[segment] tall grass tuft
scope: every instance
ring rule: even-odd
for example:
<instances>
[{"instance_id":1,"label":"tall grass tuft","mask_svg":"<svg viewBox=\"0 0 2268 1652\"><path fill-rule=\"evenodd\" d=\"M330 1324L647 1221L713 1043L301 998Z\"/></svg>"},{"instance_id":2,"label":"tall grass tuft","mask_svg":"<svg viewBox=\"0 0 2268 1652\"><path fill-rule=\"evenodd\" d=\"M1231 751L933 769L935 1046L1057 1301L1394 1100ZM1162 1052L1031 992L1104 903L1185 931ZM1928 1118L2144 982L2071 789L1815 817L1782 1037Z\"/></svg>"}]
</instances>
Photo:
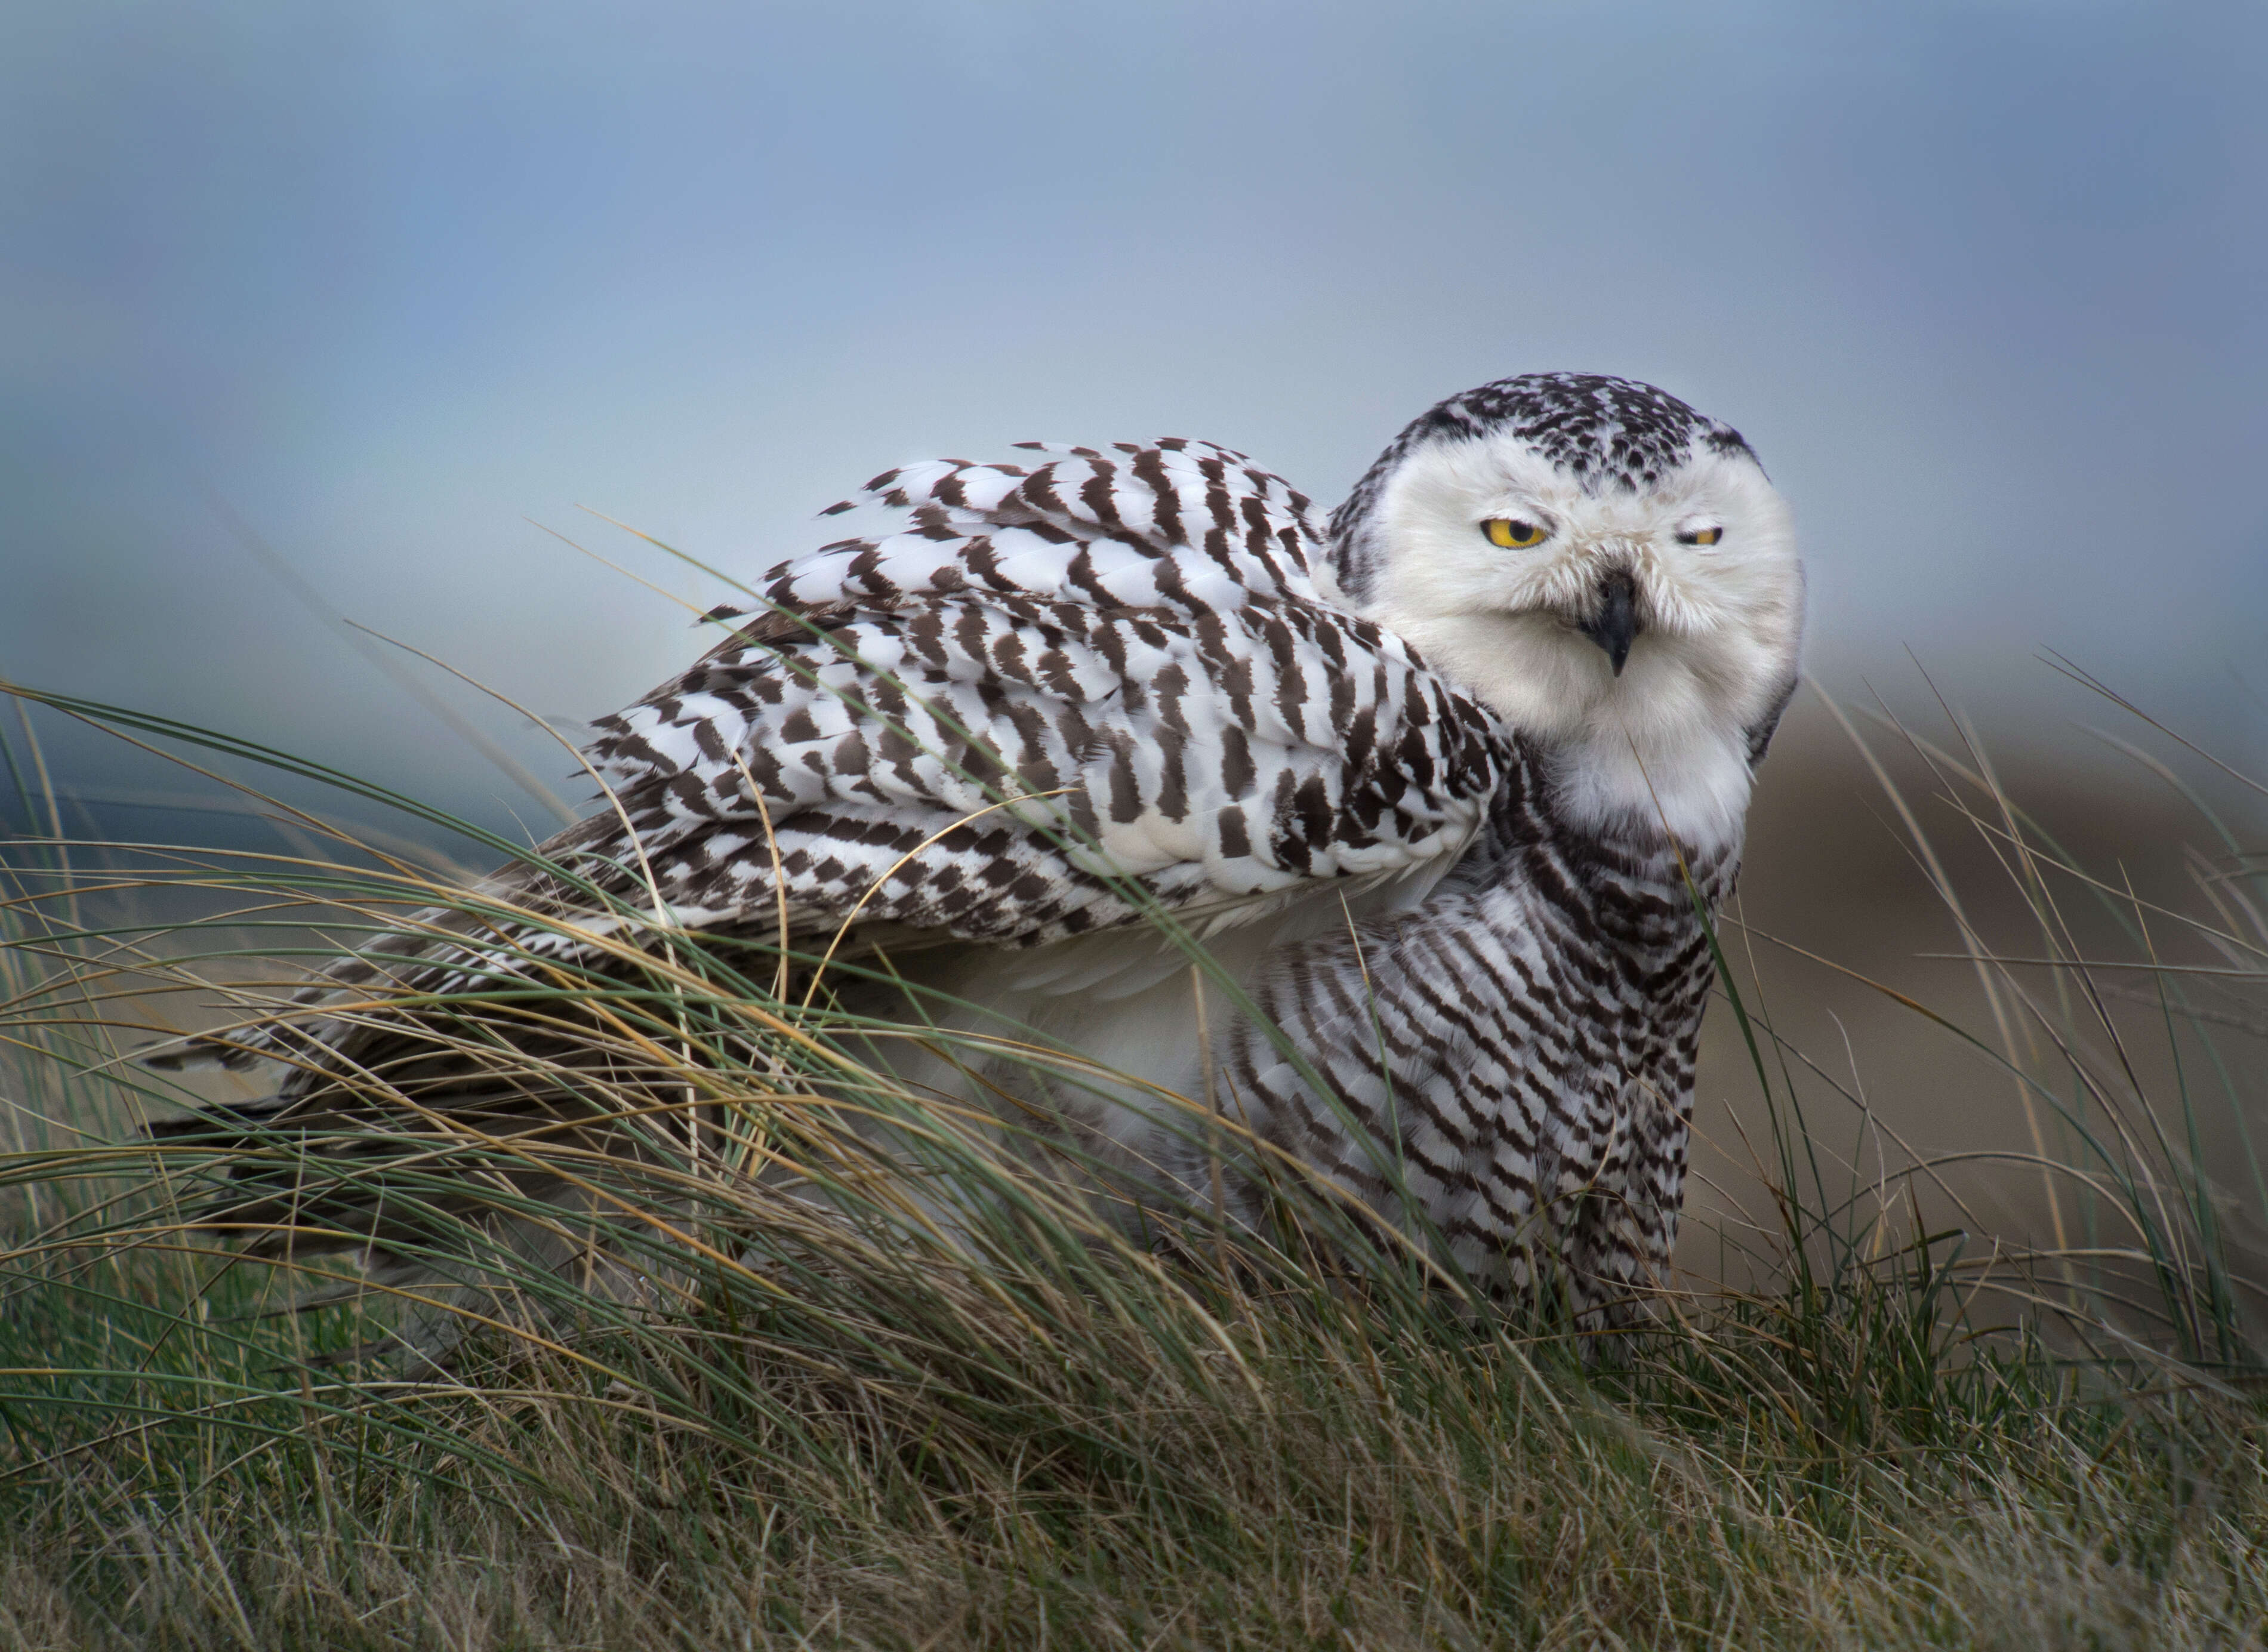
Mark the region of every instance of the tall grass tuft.
<instances>
[{"instance_id":1,"label":"tall grass tuft","mask_svg":"<svg viewBox=\"0 0 2268 1652\"><path fill-rule=\"evenodd\" d=\"M1 954L9 1123L0 1205L0 1647L882 1647L2225 1646L2268 1630L2258 1239L2268 1200L2251 1148L2250 1064L2226 1046L2260 1029L2265 869L2227 826L2178 906L2072 859L2007 793L1977 741L1852 725L1978 975L1983 1023L1910 1003L1917 1029L1977 1051L1980 1105L2021 1110L2036 1147L1981 1172L2038 1191L2038 1231L1998 1233L1968 1207L1978 1168L1905 1150L1888 1110L1781 1035L1752 962L1775 944L1731 915L1716 937L1764 1188L1737 1283L1687 1281L1607 1352L1548 1308L1507 1313L1366 1227L1286 1162L1266 1230L1232 1228L1204 1190L1138 1221L1035 1132L907 1089L873 1058L891 1039L1027 1062L1063 1083L1109 1077L1013 1029L876 1019L837 987L890 964L700 941L635 911L604 970L513 957L454 988L445 1030L469 1055L572 1104L482 1128L429 1114L144 1134L222 1091L131 1059L163 1036L236 1027L268 1013L308 965L407 924L461 934L563 923L436 871L394 842L269 801L294 837L261 853L69 842L26 721L0 747L20 785ZM391 808L475 862L531 852L345 775L204 732L75 703L64 709L230 764L265 764ZM2005 867L2009 898L1956 887L1941 839L1948 821ZM1260 1153L1200 1098L1160 1098L1212 1152ZM435 1009L373 993L350 1014L378 1019Z\"/></svg>"}]
</instances>

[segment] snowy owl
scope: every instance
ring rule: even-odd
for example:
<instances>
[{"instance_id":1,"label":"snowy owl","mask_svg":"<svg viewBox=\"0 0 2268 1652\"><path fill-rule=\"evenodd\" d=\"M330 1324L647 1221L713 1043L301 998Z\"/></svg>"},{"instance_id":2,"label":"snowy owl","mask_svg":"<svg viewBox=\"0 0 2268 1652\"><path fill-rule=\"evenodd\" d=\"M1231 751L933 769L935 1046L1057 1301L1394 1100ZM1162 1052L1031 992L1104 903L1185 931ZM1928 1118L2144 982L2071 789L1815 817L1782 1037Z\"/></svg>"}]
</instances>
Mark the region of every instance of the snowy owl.
<instances>
[{"instance_id":1,"label":"snowy owl","mask_svg":"<svg viewBox=\"0 0 2268 1652\"><path fill-rule=\"evenodd\" d=\"M1202 1097L1257 1146L1219 1182L1241 1219L1257 1220L1260 1153L1298 1162L1493 1291L1518 1294L1548 1268L1581 1309L1614 1302L1663 1275L1682 1201L1698 1035L1713 970L1703 918L1733 886L1754 773L1796 682L1804 582L1787 509L1741 435L1657 388L1618 378L1554 372L1506 379L1444 400L1407 426L1320 527L1305 497L1234 451L1194 440L1030 449L1016 464L936 461L887 471L831 511L879 520L753 582L760 598L711 615L726 634L683 675L599 726L586 755L608 792L600 808L538 852L559 871L510 868L488 890L564 910L577 879L617 905L576 933L688 932L873 957L969 1029L1026 1028L1127 1080L1076 1084L877 1042L908 1088L1020 1110L1113 1185L1188 1193L1202 1185L1204 1142L1143 1096ZM461 979L474 943L413 926L321 977L288 1011L223 1040L225 1059L290 1063L275 1100L185 1122L201 1131L456 1113L493 1127L562 1107L405 1018L341 1012L379 983L421 992ZM1213 960L1204 987L1159 912Z\"/></svg>"}]
</instances>

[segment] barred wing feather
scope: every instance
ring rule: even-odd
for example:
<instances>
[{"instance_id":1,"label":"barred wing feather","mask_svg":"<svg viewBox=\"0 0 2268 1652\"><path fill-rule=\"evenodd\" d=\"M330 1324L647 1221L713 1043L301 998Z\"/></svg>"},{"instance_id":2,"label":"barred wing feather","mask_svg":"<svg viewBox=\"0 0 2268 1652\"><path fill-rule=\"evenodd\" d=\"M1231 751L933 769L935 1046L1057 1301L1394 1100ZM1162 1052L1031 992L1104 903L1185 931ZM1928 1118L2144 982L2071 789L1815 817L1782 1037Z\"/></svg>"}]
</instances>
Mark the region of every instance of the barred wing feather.
<instances>
[{"instance_id":1,"label":"barred wing feather","mask_svg":"<svg viewBox=\"0 0 2268 1652\"><path fill-rule=\"evenodd\" d=\"M888 471L830 513L879 512L886 532L836 542L770 572L757 603L711 615L730 631L685 674L600 725L588 755L611 796L540 852L630 911L689 930L759 934L832 935L839 930L1026 948L1136 921L1157 904L1212 929L1272 911L1305 890L1439 878L1471 843L1515 754L1511 736L1481 707L1427 670L1399 638L1335 605L1317 587L1307 499L1231 450L1170 438L1145 446L1049 449L1033 468L943 461ZM486 943L460 913L424 912L303 989L288 1020L233 1040L224 1059L287 1051L328 1068L353 1035L323 1009L373 991L446 994L543 957L588 959L593 939L637 920L592 914L589 895L526 867L491 878L482 892L553 919Z\"/></svg>"},{"instance_id":2,"label":"barred wing feather","mask_svg":"<svg viewBox=\"0 0 2268 1652\"><path fill-rule=\"evenodd\" d=\"M1511 756L1508 736L1476 704L1431 674L1396 638L1325 601L1312 580L1306 500L1229 451L1171 440L1109 456L1071 448L1035 469L947 462L885 473L866 491L902 520L896 533L838 543L777 572L762 589L768 608L718 616L737 629L684 676L603 725L593 751L679 920L694 926L774 919L778 898L763 822L774 831L792 926L816 930L858 918L963 940L1027 946L1133 920L1147 898L1228 920L1302 884L1445 869L1471 839Z\"/></svg>"}]
</instances>

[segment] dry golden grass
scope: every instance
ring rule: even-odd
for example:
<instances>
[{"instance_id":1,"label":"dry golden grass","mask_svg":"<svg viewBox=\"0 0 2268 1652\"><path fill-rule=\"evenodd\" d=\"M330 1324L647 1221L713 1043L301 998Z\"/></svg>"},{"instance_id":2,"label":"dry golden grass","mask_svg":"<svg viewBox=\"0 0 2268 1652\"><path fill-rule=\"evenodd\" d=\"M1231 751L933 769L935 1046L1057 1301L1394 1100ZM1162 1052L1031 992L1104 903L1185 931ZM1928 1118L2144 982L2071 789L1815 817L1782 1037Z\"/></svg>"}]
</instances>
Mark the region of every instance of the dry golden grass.
<instances>
[{"instance_id":1,"label":"dry golden grass","mask_svg":"<svg viewBox=\"0 0 2268 1652\"><path fill-rule=\"evenodd\" d=\"M1947 1010L1883 999L1910 1031L1964 1051L1972 1101L2023 1132L2014 1159L1934 1162L1898 1130L1899 1077L1795 1032L1782 931L1750 906L1729 922L1713 1134L1744 1177L1705 1198L1736 1266L1665 1302L1657 1327L1601 1352L1543 1309L1507 1317L1406 1254L1379 1250L1288 1170L1278 1228L1225 1236L1195 1209L1140 1246L1027 1175L1012 1147L849 1060L856 1029L826 1001L779 997L772 955L710 955L674 937L602 979L551 979L549 1009L602 1007L591 1037L675 1064L663 1089L585 1088L598 1109L646 1110L599 1152L588 1132L401 1142L366 1130L151 1148L134 1120L181 1098L116 1058L185 987L225 1000L260 974L219 918L127 933L130 905L56 899L36 844L18 844L7 972L8 1091L28 1132L0 1165L10 1247L0 1266L0 1646L45 1647L2206 1647L2256 1644L2268 1630L2268 1548L2254 1233L2267 1214L2242 1154L2258 1097L2234 1014L2257 1012L2264 931L2241 833L2212 848L2186 891L2067 855L1959 743L1904 754L1926 785L1881 793L1956 926L1974 999ZM217 1175L246 1168L432 1205L427 1279L278 1311L367 1281L335 1257L254 1262L183 1217ZM376 926L449 888L335 843L326 864L86 855L147 885L185 881ZM1948 822L2005 870L2013 899L1956 885ZM460 1007L463 1036L530 1006L472 992ZM607 1269L559 1269L563 1247L595 1243ZM446 1366L399 1353L404 1332Z\"/></svg>"}]
</instances>

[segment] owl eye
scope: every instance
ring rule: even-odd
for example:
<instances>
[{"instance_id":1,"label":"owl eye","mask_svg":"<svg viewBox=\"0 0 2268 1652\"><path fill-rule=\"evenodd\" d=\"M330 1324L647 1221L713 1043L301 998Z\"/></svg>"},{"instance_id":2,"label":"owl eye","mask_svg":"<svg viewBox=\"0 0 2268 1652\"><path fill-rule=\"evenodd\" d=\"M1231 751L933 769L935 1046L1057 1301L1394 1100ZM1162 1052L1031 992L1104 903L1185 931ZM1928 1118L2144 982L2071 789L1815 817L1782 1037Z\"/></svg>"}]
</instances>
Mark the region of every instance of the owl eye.
<instances>
[{"instance_id":1,"label":"owl eye","mask_svg":"<svg viewBox=\"0 0 2268 1652\"><path fill-rule=\"evenodd\" d=\"M1546 529L1538 524L1517 519L1491 519L1483 522L1482 527L1491 543L1505 549L1530 548L1540 543L1548 536Z\"/></svg>"},{"instance_id":2,"label":"owl eye","mask_svg":"<svg viewBox=\"0 0 2268 1652\"><path fill-rule=\"evenodd\" d=\"M1676 536L1681 542L1698 546L1714 546L1721 541L1723 529L1715 526L1681 532Z\"/></svg>"}]
</instances>

